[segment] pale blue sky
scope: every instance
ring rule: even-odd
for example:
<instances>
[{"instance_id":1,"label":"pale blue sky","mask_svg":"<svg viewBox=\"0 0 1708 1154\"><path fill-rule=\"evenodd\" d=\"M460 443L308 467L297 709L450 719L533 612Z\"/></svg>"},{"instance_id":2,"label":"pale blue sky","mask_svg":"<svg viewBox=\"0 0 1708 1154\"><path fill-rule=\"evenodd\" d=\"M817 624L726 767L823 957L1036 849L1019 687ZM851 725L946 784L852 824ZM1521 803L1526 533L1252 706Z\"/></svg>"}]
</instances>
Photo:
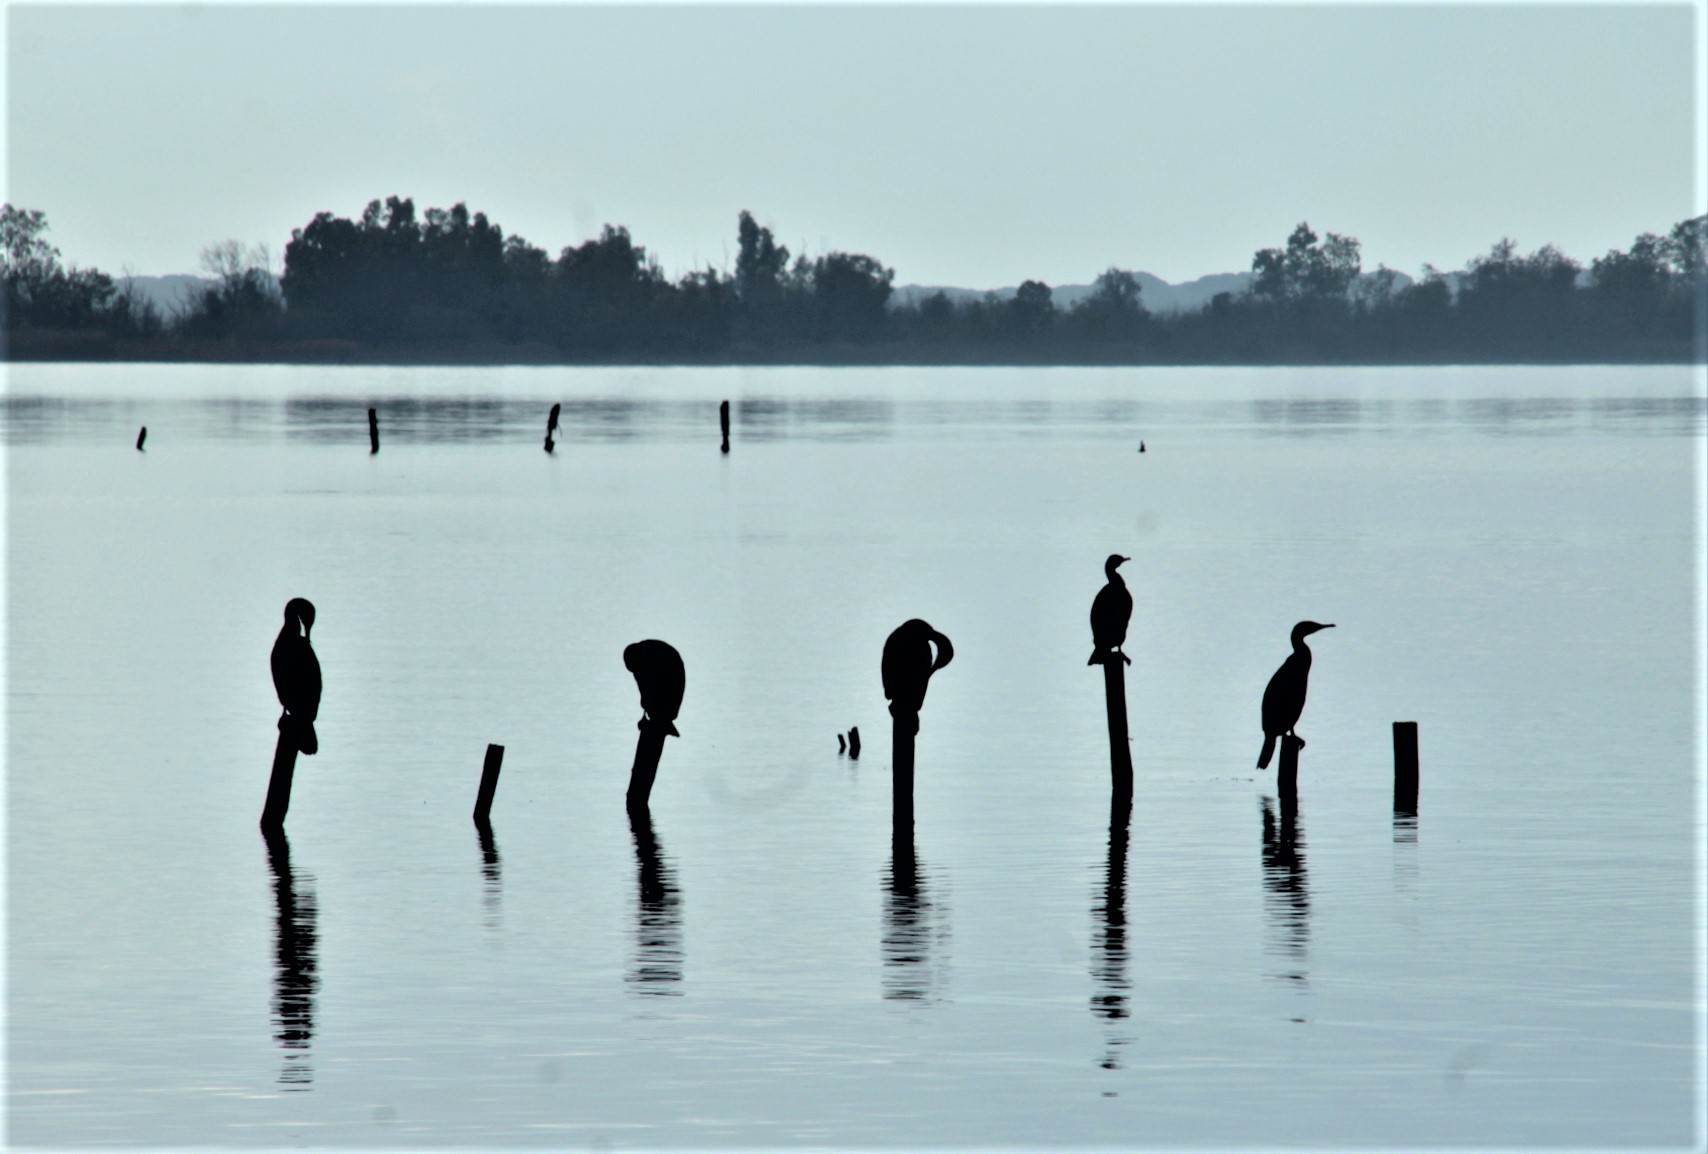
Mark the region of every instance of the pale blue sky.
<instances>
[{"instance_id":1,"label":"pale blue sky","mask_svg":"<svg viewBox=\"0 0 1708 1154\"><path fill-rule=\"evenodd\" d=\"M1280 243L1297 220L1362 239L1366 265L1457 267L1506 234L1528 249L1550 240L1583 261L1700 211L1700 1L1661 6L1281 5L579 7L240 5L8 6L6 199L45 211L66 260L141 273L195 272L203 245L228 238L270 244L278 261L291 231L322 209L355 216L369 198L411 194L420 208L463 201L554 254L609 222L626 224L674 276L697 264L732 264L737 212L749 208L793 249L864 251L897 268L898 281L991 287L1033 277L1055 284L1087 281L1112 263L1178 280L1248 267L1254 249Z\"/></svg>"}]
</instances>

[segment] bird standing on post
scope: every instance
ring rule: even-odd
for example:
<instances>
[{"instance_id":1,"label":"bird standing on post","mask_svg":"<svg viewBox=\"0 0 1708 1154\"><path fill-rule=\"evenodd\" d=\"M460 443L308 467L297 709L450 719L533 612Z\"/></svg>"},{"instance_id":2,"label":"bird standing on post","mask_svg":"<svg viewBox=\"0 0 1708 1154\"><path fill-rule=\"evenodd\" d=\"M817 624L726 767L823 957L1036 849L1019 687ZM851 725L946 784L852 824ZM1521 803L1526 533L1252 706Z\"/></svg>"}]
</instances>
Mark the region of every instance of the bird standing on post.
<instances>
[{"instance_id":1,"label":"bird standing on post","mask_svg":"<svg viewBox=\"0 0 1708 1154\"><path fill-rule=\"evenodd\" d=\"M283 710L278 726L281 732L290 732L297 748L305 755L314 755L318 747L314 726L322 691L322 681L320 667L310 641L310 632L315 619L315 609L311 602L301 597L289 600L284 610L284 622L271 653L271 670L276 692Z\"/></svg>"},{"instance_id":2,"label":"bird standing on post","mask_svg":"<svg viewBox=\"0 0 1708 1154\"><path fill-rule=\"evenodd\" d=\"M681 656L673 646L661 640L649 639L628 645L623 652L624 666L634 675L640 694L644 715L637 726L643 730L651 726L670 736L681 736L673 723L680 709L685 687L685 670Z\"/></svg>"},{"instance_id":3,"label":"bird standing on post","mask_svg":"<svg viewBox=\"0 0 1708 1154\"><path fill-rule=\"evenodd\" d=\"M1258 769L1267 768L1273 755L1277 738L1291 736L1301 747L1305 744L1294 731L1305 704L1312 653L1303 641L1306 636L1335 625L1302 620L1295 625L1291 633L1292 652L1268 682L1262 701L1262 723L1265 737L1257 764Z\"/></svg>"},{"instance_id":4,"label":"bird standing on post","mask_svg":"<svg viewBox=\"0 0 1708 1154\"><path fill-rule=\"evenodd\" d=\"M1094 652L1088 660L1088 665L1105 664L1114 656L1119 656L1125 664L1132 663L1122 650L1132 610L1132 597L1120 575L1116 571L1119 566L1130 558L1111 553L1104 565L1107 582L1095 597L1091 608L1090 619L1094 642Z\"/></svg>"},{"instance_id":5,"label":"bird standing on post","mask_svg":"<svg viewBox=\"0 0 1708 1154\"><path fill-rule=\"evenodd\" d=\"M950 640L921 619L911 619L895 629L886 640L881 665L883 688L893 717L899 719L911 717L911 732L917 732L918 718L930 676L951 662L954 654Z\"/></svg>"}]
</instances>

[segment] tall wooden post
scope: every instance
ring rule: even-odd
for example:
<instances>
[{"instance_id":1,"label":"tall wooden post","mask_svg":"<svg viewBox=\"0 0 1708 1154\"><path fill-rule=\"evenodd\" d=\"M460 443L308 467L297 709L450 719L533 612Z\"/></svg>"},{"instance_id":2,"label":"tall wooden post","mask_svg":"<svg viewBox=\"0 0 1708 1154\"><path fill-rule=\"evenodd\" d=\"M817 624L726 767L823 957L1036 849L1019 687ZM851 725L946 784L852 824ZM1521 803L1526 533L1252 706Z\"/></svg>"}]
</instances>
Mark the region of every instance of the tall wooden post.
<instances>
[{"instance_id":1,"label":"tall wooden post","mask_svg":"<svg viewBox=\"0 0 1708 1154\"><path fill-rule=\"evenodd\" d=\"M299 752L294 729L282 718L269 784L260 824L261 829L268 833L281 832L288 809L296 760Z\"/></svg>"},{"instance_id":2,"label":"tall wooden post","mask_svg":"<svg viewBox=\"0 0 1708 1154\"><path fill-rule=\"evenodd\" d=\"M1124 790L1130 795L1132 787L1132 768L1124 685L1124 662L1117 653L1110 653L1103 665L1105 680L1107 720L1110 746L1112 785L1116 791Z\"/></svg>"},{"instance_id":3,"label":"tall wooden post","mask_svg":"<svg viewBox=\"0 0 1708 1154\"><path fill-rule=\"evenodd\" d=\"M1394 811L1398 814L1416 815L1417 810L1419 785L1418 726L1416 722L1396 722L1392 726L1394 758Z\"/></svg>"},{"instance_id":4,"label":"tall wooden post","mask_svg":"<svg viewBox=\"0 0 1708 1154\"><path fill-rule=\"evenodd\" d=\"M898 824L905 821L911 827L913 812L913 792L915 737L918 727L918 715L904 711L895 713L892 723L892 819Z\"/></svg>"},{"instance_id":5,"label":"tall wooden post","mask_svg":"<svg viewBox=\"0 0 1708 1154\"><path fill-rule=\"evenodd\" d=\"M368 410L368 421L370 438L371 454L377 454L380 446L379 439L379 432L376 409L371 406Z\"/></svg>"},{"instance_id":6,"label":"tall wooden post","mask_svg":"<svg viewBox=\"0 0 1708 1154\"><path fill-rule=\"evenodd\" d=\"M722 438L721 445L721 452L727 454L730 450L729 434L730 430L730 407L727 399L720 403L720 425Z\"/></svg>"},{"instance_id":7,"label":"tall wooden post","mask_svg":"<svg viewBox=\"0 0 1708 1154\"><path fill-rule=\"evenodd\" d=\"M1296 796L1296 787L1298 754L1303 743L1291 735L1282 735L1280 739L1280 750L1278 770L1278 788L1284 801Z\"/></svg>"},{"instance_id":8,"label":"tall wooden post","mask_svg":"<svg viewBox=\"0 0 1708 1154\"><path fill-rule=\"evenodd\" d=\"M145 425L140 427L138 435L135 444L136 451L144 451L144 444L147 434L147 427Z\"/></svg>"},{"instance_id":9,"label":"tall wooden post","mask_svg":"<svg viewBox=\"0 0 1708 1154\"><path fill-rule=\"evenodd\" d=\"M648 809L651 789L653 785L667 734L667 727L644 719L640 724L640 735L637 741L636 751L626 798L627 807L632 811Z\"/></svg>"},{"instance_id":10,"label":"tall wooden post","mask_svg":"<svg viewBox=\"0 0 1708 1154\"><path fill-rule=\"evenodd\" d=\"M489 822L490 812L499 778L504 751L503 745L489 744L486 751L482 774L472 819L479 825Z\"/></svg>"}]
</instances>

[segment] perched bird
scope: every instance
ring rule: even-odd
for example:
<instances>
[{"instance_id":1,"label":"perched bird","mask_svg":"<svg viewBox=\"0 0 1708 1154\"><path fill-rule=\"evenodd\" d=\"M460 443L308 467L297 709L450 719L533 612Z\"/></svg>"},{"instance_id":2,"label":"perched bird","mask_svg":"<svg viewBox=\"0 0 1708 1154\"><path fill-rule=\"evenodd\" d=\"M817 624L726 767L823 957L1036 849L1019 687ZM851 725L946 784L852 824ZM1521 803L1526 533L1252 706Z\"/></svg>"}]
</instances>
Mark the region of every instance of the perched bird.
<instances>
[{"instance_id":1,"label":"perched bird","mask_svg":"<svg viewBox=\"0 0 1708 1154\"><path fill-rule=\"evenodd\" d=\"M1094 652L1088 660L1088 665L1105 664L1115 655L1128 665L1132 663L1121 648L1125 640L1132 609L1132 597L1117 569L1124 562L1131 559L1112 553L1106 560L1104 568L1107 582L1094 598L1090 613L1090 621L1094 642Z\"/></svg>"},{"instance_id":2,"label":"perched bird","mask_svg":"<svg viewBox=\"0 0 1708 1154\"><path fill-rule=\"evenodd\" d=\"M895 629L885 641L881 667L884 691L893 717L900 719L905 715L912 718L915 732L930 676L953 660L953 648L948 638L920 619L911 619ZM934 657L932 650L933 644L937 649Z\"/></svg>"},{"instance_id":3,"label":"perched bird","mask_svg":"<svg viewBox=\"0 0 1708 1154\"><path fill-rule=\"evenodd\" d=\"M1304 707L1312 655L1303 638L1311 634L1334 625L1302 620L1295 625L1291 633L1292 652L1268 682L1262 701L1262 724L1265 736L1257 765L1259 769L1267 768L1272 757L1277 738L1290 735L1303 746L1294 729Z\"/></svg>"},{"instance_id":4,"label":"perched bird","mask_svg":"<svg viewBox=\"0 0 1708 1154\"><path fill-rule=\"evenodd\" d=\"M685 687L685 669L680 655L674 647L662 640L648 639L628 645L623 652L624 665L634 675L640 695L644 716L638 726L645 729L648 724L661 728L666 735L681 736L674 723L679 711Z\"/></svg>"},{"instance_id":5,"label":"perched bird","mask_svg":"<svg viewBox=\"0 0 1708 1154\"><path fill-rule=\"evenodd\" d=\"M315 619L315 607L305 598L292 598L284 607L284 623L272 649L270 663L275 689L283 710L279 723L280 731L292 730L300 752L312 756L318 748L314 726L322 691L321 670L310 641L310 632Z\"/></svg>"}]
</instances>

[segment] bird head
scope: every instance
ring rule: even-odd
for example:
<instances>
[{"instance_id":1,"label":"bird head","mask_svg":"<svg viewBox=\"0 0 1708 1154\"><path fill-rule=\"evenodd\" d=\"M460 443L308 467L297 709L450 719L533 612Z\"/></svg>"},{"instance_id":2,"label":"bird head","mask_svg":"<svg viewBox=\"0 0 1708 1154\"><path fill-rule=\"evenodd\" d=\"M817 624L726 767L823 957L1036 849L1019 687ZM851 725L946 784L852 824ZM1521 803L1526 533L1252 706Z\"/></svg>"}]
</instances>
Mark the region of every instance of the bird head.
<instances>
[{"instance_id":1,"label":"bird head","mask_svg":"<svg viewBox=\"0 0 1708 1154\"><path fill-rule=\"evenodd\" d=\"M1114 579L1116 569L1123 563L1132 559L1116 554L1110 554L1106 560L1105 565L1105 572L1108 577Z\"/></svg>"},{"instance_id":2,"label":"bird head","mask_svg":"<svg viewBox=\"0 0 1708 1154\"><path fill-rule=\"evenodd\" d=\"M1311 634L1324 629L1336 627L1331 623L1327 624L1318 623L1311 621L1302 621L1297 623L1292 631L1292 638L1296 643Z\"/></svg>"},{"instance_id":3,"label":"bird head","mask_svg":"<svg viewBox=\"0 0 1708 1154\"><path fill-rule=\"evenodd\" d=\"M297 622L302 626L303 636L308 637L315 619L315 609L311 602L304 598L297 597L290 600L285 607L284 613L286 622Z\"/></svg>"}]
</instances>

